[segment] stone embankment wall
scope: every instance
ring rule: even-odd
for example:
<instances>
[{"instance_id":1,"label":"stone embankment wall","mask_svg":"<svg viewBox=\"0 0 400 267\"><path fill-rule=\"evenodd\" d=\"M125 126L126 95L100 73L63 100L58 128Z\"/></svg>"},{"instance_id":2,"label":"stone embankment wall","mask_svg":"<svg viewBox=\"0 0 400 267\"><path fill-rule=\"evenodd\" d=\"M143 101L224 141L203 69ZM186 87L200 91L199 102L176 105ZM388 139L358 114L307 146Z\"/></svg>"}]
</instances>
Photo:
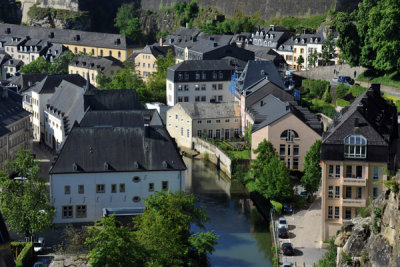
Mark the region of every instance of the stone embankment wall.
<instances>
[{"instance_id":1,"label":"stone embankment wall","mask_svg":"<svg viewBox=\"0 0 400 267\"><path fill-rule=\"evenodd\" d=\"M194 144L194 150L198 151L203 157L207 152L209 160L209 161L216 165L219 169L220 169L231 178L231 165L232 161L227 154L226 154L220 149L216 146L208 142L197 137L193 137L192 140Z\"/></svg>"},{"instance_id":2,"label":"stone embankment wall","mask_svg":"<svg viewBox=\"0 0 400 267\"><path fill-rule=\"evenodd\" d=\"M354 78L354 72L355 70L357 76L366 70L362 67L351 67L347 64L342 64L344 65L323 66L315 68L313 68L307 71L302 71L294 72L295 75L308 79L317 79L330 81L331 79L340 75L351 76L349 77ZM338 74L334 75L334 71L335 69Z\"/></svg>"}]
</instances>

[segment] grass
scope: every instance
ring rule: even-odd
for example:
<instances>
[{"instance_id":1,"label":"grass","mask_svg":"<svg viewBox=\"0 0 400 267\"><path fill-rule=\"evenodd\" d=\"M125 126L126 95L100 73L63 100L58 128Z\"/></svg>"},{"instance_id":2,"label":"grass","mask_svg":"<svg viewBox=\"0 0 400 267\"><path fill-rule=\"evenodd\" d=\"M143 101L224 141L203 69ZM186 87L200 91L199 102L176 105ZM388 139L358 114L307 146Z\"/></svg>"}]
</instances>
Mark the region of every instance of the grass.
<instances>
[{"instance_id":1,"label":"grass","mask_svg":"<svg viewBox=\"0 0 400 267\"><path fill-rule=\"evenodd\" d=\"M347 101L343 99L337 99L336 101L336 105L342 107L346 107L350 105L349 101Z\"/></svg>"},{"instance_id":2,"label":"grass","mask_svg":"<svg viewBox=\"0 0 400 267\"><path fill-rule=\"evenodd\" d=\"M249 152L248 150L245 150L241 151L227 151L228 156L232 158L239 159L249 159Z\"/></svg>"},{"instance_id":3,"label":"grass","mask_svg":"<svg viewBox=\"0 0 400 267\"><path fill-rule=\"evenodd\" d=\"M392 73L388 74L380 75L375 72L375 71L371 70L367 70L358 76L356 80L365 82L374 83L380 83L380 84L400 89L400 73L396 71Z\"/></svg>"},{"instance_id":4,"label":"grass","mask_svg":"<svg viewBox=\"0 0 400 267\"><path fill-rule=\"evenodd\" d=\"M398 111L399 113L400 109L400 97L392 96L394 95L384 94L383 97L384 98L387 100L391 101L395 104Z\"/></svg>"},{"instance_id":5,"label":"grass","mask_svg":"<svg viewBox=\"0 0 400 267\"><path fill-rule=\"evenodd\" d=\"M314 16L305 18L291 17L293 16L287 17L280 17L274 18L267 22L266 25L279 25L291 30L304 28L307 29L317 29L326 18L328 14L324 14L322 15Z\"/></svg>"}]
</instances>

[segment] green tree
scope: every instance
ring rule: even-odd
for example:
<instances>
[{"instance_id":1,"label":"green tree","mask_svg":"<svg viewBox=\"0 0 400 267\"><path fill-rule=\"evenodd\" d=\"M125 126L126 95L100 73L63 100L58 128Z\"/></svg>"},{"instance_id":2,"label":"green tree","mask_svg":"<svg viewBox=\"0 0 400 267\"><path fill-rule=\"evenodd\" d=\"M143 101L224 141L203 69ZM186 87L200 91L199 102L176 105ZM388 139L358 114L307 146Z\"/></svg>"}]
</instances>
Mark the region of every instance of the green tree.
<instances>
[{"instance_id":1,"label":"green tree","mask_svg":"<svg viewBox=\"0 0 400 267\"><path fill-rule=\"evenodd\" d=\"M336 97L337 99L345 97L350 90L350 86L346 85L341 83L342 84L337 85L336 90Z\"/></svg>"},{"instance_id":2,"label":"green tree","mask_svg":"<svg viewBox=\"0 0 400 267\"><path fill-rule=\"evenodd\" d=\"M135 233L130 231L127 227L121 226L114 216L102 218L100 221L95 223L95 226L89 228L88 235L89 235L86 239L85 244L89 247L90 251L88 255L91 266L96 267L110 267L117 266L115 267L136 266L144 266L147 256L144 249L138 242L135 236Z\"/></svg>"},{"instance_id":3,"label":"green tree","mask_svg":"<svg viewBox=\"0 0 400 267\"><path fill-rule=\"evenodd\" d=\"M265 165L269 163L271 159L277 155L276 151L271 142L270 142L265 139L258 145L258 146L254 151L257 155L255 160L252 162L251 167L251 171L253 176L256 177L260 176L262 172Z\"/></svg>"},{"instance_id":4,"label":"green tree","mask_svg":"<svg viewBox=\"0 0 400 267\"><path fill-rule=\"evenodd\" d=\"M75 56L72 52L68 50L63 53L56 59L54 61L51 65L51 66L49 70L50 73L63 74L68 74L68 65L74 61L75 57Z\"/></svg>"},{"instance_id":5,"label":"green tree","mask_svg":"<svg viewBox=\"0 0 400 267\"><path fill-rule=\"evenodd\" d=\"M313 51L313 52L309 54L308 58L309 66L311 66L315 67L316 64L318 60L318 55L316 50Z\"/></svg>"},{"instance_id":6,"label":"green tree","mask_svg":"<svg viewBox=\"0 0 400 267\"><path fill-rule=\"evenodd\" d=\"M21 73L25 74L44 73L50 73L51 68L51 64L42 57L39 57L30 63L21 67L20 70Z\"/></svg>"},{"instance_id":7,"label":"green tree","mask_svg":"<svg viewBox=\"0 0 400 267\"><path fill-rule=\"evenodd\" d=\"M50 204L47 190L44 179L38 176L40 170L37 162L35 162L32 154L27 150L19 149L14 160L8 162L7 166L0 172L0 188L2 188L2 192L0 195L0 209L6 220L11 230L14 230L21 234L30 237L39 231L46 229L52 224L53 217L55 213L55 209ZM8 173L16 173L24 179L20 180L10 179Z\"/></svg>"},{"instance_id":8,"label":"green tree","mask_svg":"<svg viewBox=\"0 0 400 267\"><path fill-rule=\"evenodd\" d=\"M328 88L325 90L325 92L323 96L323 100L328 103L331 103L332 99L331 95Z\"/></svg>"},{"instance_id":9,"label":"green tree","mask_svg":"<svg viewBox=\"0 0 400 267\"><path fill-rule=\"evenodd\" d=\"M304 164L304 174L301 179L301 183L303 187L304 187L308 194L312 194L318 191L320 185L321 177L320 157L321 147L321 140L317 140L310 148L305 157Z\"/></svg>"},{"instance_id":10,"label":"green tree","mask_svg":"<svg viewBox=\"0 0 400 267\"><path fill-rule=\"evenodd\" d=\"M135 3L127 3L122 5L118 10L115 20L115 26L120 29L120 33L126 35L130 39L135 42L139 43L143 41L143 33L139 19L139 15L136 8Z\"/></svg>"},{"instance_id":11,"label":"green tree","mask_svg":"<svg viewBox=\"0 0 400 267\"><path fill-rule=\"evenodd\" d=\"M146 85L146 90L144 93L144 97L147 102L164 102L165 104L166 98L166 85L167 71L168 67L173 66L175 63L174 55L172 49L170 49L165 57L158 57L156 61L157 71L152 73L151 74Z\"/></svg>"},{"instance_id":12,"label":"green tree","mask_svg":"<svg viewBox=\"0 0 400 267\"><path fill-rule=\"evenodd\" d=\"M196 198L181 191L173 192L157 192L145 200L146 208L142 216L135 217L134 222L138 229L136 233L139 242L148 251L148 264L152 266L182 266L195 264L195 260L206 259L204 254L213 252L217 237L213 232L198 234L191 233L190 228L193 223L201 227L208 218L203 209L196 208L195 203Z\"/></svg>"},{"instance_id":13,"label":"green tree","mask_svg":"<svg viewBox=\"0 0 400 267\"><path fill-rule=\"evenodd\" d=\"M343 12L339 12L336 16L335 25L337 30L340 37L337 42L337 45L340 49L342 55L345 60L352 66L358 66L360 61L360 39L357 32L357 27L352 21L352 17L350 14Z\"/></svg>"},{"instance_id":14,"label":"green tree","mask_svg":"<svg viewBox=\"0 0 400 267\"><path fill-rule=\"evenodd\" d=\"M331 34L329 34L327 38L323 43L322 48L322 58L323 64L326 64L336 57L335 47L336 47L334 39L334 36Z\"/></svg>"},{"instance_id":15,"label":"green tree","mask_svg":"<svg viewBox=\"0 0 400 267\"><path fill-rule=\"evenodd\" d=\"M297 59L296 64L297 62L297 65L301 67L304 62L304 59L302 55L300 55Z\"/></svg>"}]
</instances>

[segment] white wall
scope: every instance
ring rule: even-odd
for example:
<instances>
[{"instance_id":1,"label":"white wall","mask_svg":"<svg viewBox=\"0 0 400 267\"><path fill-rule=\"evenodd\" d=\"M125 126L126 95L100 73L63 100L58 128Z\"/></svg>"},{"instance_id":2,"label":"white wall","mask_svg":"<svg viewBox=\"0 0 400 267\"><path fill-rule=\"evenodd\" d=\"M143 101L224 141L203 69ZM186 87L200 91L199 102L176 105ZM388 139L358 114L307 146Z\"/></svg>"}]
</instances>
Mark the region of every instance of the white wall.
<instances>
[{"instance_id":1,"label":"white wall","mask_svg":"<svg viewBox=\"0 0 400 267\"><path fill-rule=\"evenodd\" d=\"M52 203L56 210L56 215L54 219L54 223L91 222L101 218L103 208L144 208L144 199L154 193L148 191L149 183L154 183L154 191L160 191L162 188L162 181L168 181L169 188L172 192L185 189L185 171L153 171L151 172L132 172L120 173L122 172L90 173L62 174L52 174L50 178L51 188L50 194ZM62 218L62 206L73 205L73 218L65 219ZM76 218L76 205L87 205L87 218ZM96 184L105 184L105 193L96 193ZM117 193L111 193L111 184L117 184ZM70 194L64 194L64 185L70 185ZM84 185L84 194L78 194L78 185ZM119 186L120 182L125 184L125 192L120 193ZM140 202L132 202L133 196L140 196ZM140 182L133 182L134 175L140 177Z\"/></svg>"}]
</instances>

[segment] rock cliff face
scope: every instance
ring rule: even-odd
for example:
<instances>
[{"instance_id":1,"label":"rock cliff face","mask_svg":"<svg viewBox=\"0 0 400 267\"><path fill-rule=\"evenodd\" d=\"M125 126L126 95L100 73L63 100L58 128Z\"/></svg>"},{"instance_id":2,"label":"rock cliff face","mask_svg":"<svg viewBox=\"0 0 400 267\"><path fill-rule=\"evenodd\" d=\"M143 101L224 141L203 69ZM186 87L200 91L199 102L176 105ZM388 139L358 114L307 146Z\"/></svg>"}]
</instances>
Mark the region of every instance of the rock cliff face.
<instances>
[{"instance_id":1,"label":"rock cliff face","mask_svg":"<svg viewBox=\"0 0 400 267\"><path fill-rule=\"evenodd\" d=\"M15 1L5 0L0 0L0 20L1 22L14 23L20 23L21 18L21 14L20 10Z\"/></svg>"},{"instance_id":2,"label":"rock cliff face","mask_svg":"<svg viewBox=\"0 0 400 267\"><path fill-rule=\"evenodd\" d=\"M338 266L360 266L370 267L393 266L400 266L400 208L399 195L388 191L377 199L373 202L371 210L371 217L354 219L350 225L344 226L338 235L335 242L342 252L338 253Z\"/></svg>"}]
</instances>

